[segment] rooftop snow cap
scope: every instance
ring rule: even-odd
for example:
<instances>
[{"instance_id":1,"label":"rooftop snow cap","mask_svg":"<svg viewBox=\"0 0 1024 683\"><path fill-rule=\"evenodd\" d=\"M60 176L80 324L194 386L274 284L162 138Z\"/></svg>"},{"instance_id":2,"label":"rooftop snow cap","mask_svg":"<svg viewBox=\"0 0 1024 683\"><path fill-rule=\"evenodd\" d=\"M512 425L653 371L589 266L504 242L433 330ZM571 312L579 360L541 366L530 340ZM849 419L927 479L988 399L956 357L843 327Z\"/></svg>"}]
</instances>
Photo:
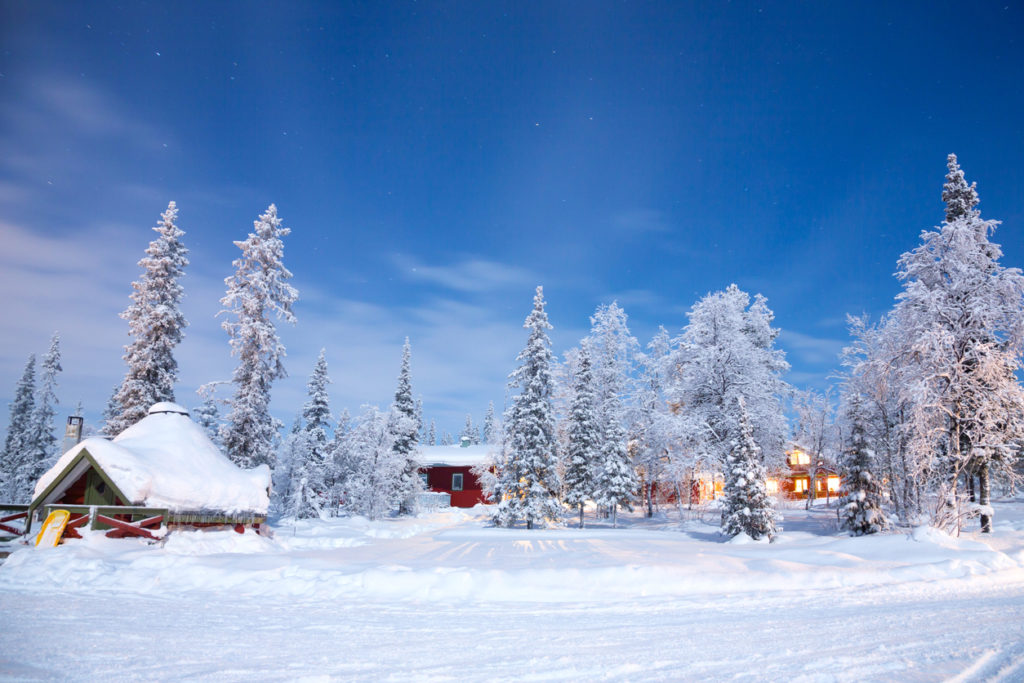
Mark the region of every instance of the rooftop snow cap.
<instances>
[{"instance_id":1,"label":"rooftop snow cap","mask_svg":"<svg viewBox=\"0 0 1024 683\"><path fill-rule=\"evenodd\" d=\"M158 402L151 407L148 411L149 416L150 415L166 413L177 414L188 416L189 412L184 407L172 402Z\"/></svg>"}]
</instances>

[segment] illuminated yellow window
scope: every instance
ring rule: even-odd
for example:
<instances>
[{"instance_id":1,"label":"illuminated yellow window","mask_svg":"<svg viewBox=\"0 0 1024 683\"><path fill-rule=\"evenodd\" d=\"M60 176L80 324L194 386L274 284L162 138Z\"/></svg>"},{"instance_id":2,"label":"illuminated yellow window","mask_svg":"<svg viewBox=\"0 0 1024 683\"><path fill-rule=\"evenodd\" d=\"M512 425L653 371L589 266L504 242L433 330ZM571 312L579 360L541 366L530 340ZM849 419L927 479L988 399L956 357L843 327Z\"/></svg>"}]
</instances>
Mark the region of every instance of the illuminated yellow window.
<instances>
[{"instance_id":1,"label":"illuminated yellow window","mask_svg":"<svg viewBox=\"0 0 1024 683\"><path fill-rule=\"evenodd\" d=\"M809 455L801 451L792 451L790 455L790 465L806 465L810 463Z\"/></svg>"},{"instance_id":2,"label":"illuminated yellow window","mask_svg":"<svg viewBox=\"0 0 1024 683\"><path fill-rule=\"evenodd\" d=\"M779 489L779 482L775 479L766 479L766 490L768 494L772 495L778 493Z\"/></svg>"},{"instance_id":3,"label":"illuminated yellow window","mask_svg":"<svg viewBox=\"0 0 1024 683\"><path fill-rule=\"evenodd\" d=\"M808 487L808 479L799 478L794 480L794 492L801 493L807 491Z\"/></svg>"},{"instance_id":4,"label":"illuminated yellow window","mask_svg":"<svg viewBox=\"0 0 1024 683\"><path fill-rule=\"evenodd\" d=\"M837 492L840 487L840 478L837 476L829 476L827 479L828 492Z\"/></svg>"}]
</instances>

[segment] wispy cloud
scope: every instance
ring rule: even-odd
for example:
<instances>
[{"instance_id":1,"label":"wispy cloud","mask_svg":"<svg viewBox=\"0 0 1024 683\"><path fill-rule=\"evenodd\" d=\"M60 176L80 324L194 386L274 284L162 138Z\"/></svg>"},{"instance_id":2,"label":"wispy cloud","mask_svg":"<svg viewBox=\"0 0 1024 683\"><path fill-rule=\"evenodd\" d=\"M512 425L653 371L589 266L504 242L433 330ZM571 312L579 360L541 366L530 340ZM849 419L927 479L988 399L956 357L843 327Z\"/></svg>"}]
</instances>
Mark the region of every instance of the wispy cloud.
<instances>
[{"instance_id":1,"label":"wispy cloud","mask_svg":"<svg viewBox=\"0 0 1024 683\"><path fill-rule=\"evenodd\" d=\"M780 332L779 344L789 355L798 357L805 364L821 367L833 367L838 365L838 356L847 342L834 339L817 337L785 329Z\"/></svg>"},{"instance_id":2,"label":"wispy cloud","mask_svg":"<svg viewBox=\"0 0 1024 683\"><path fill-rule=\"evenodd\" d=\"M460 292L484 292L538 284L540 280L538 276L527 269L479 258L469 258L447 265L425 264L405 255L393 255L393 262L408 279L436 285Z\"/></svg>"},{"instance_id":3,"label":"wispy cloud","mask_svg":"<svg viewBox=\"0 0 1024 683\"><path fill-rule=\"evenodd\" d=\"M40 74L18 81L25 84L0 102L0 144L5 152L0 157L0 207L6 208L8 219L14 213L23 219L39 215L41 207L50 216L70 214L63 207L77 205L78 193L84 192L97 202L109 197L124 201L125 197L116 191L119 185L139 187L138 172L129 169L171 158L176 147L170 134L131 114L127 106L114 95L84 82Z\"/></svg>"},{"instance_id":4,"label":"wispy cloud","mask_svg":"<svg viewBox=\"0 0 1024 683\"><path fill-rule=\"evenodd\" d=\"M626 233L662 233L670 231L670 227L665 220L663 213L657 210L645 208L638 208L620 212L612 217L613 226Z\"/></svg>"}]
</instances>

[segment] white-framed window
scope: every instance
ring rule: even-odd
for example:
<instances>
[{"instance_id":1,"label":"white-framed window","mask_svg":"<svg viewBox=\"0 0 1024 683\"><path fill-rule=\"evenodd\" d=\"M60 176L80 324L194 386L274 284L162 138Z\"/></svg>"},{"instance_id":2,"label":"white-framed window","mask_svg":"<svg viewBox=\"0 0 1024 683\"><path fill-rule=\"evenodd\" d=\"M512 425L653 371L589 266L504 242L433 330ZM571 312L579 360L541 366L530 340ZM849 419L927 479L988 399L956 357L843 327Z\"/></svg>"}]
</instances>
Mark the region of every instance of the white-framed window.
<instances>
[{"instance_id":1,"label":"white-framed window","mask_svg":"<svg viewBox=\"0 0 1024 683\"><path fill-rule=\"evenodd\" d=\"M795 478L794 481L794 492L799 493L804 492L808 490L808 480L804 478Z\"/></svg>"},{"instance_id":2,"label":"white-framed window","mask_svg":"<svg viewBox=\"0 0 1024 683\"><path fill-rule=\"evenodd\" d=\"M422 484L425 489L429 488L429 478L427 472L419 472L419 476L421 480Z\"/></svg>"},{"instance_id":3,"label":"white-framed window","mask_svg":"<svg viewBox=\"0 0 1024 683\"><path fill-rule=\"evenodd\" d=\"M454 473L452 476L452 482L451 489L454 491L463 491L463 473Z\"/></svg>"}]
</instances>

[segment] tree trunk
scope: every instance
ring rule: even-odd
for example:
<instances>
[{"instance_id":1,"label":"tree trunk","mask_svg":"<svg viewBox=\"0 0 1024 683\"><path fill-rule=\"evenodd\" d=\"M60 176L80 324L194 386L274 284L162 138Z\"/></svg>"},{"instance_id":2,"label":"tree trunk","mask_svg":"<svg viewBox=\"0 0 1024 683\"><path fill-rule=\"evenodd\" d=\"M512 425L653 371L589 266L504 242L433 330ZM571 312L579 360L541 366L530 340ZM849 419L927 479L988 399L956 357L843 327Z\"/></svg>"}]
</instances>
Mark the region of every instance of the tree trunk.
<instances>
[{"instance_id":1,"label":"tree trunk","mask_svg":"<svg viewBox=\"0 0 1024 683\"><path fill-rule=\"evenodd\" d=\"M649 481L647 484L647 504L648 506L647 515L648 519L653 517L653 481Z\"/></svg>"},{"instance_id":2,"label":"tree trunk","mask_svg":"<svg viewBox=\"0 0 1024 683\"><path fill-rule=\"evenodd\" d=\"M988 462L983 462L980 467L978 474L980 493L980 505L982 506L981 523L981 529L982 533L991 533L992 529L992 516L989 512L990 500L990 479L989 466Z\"/></svg>"},{"instance_id":3,"label":"tree trunk","mask_svg":"<svg viewBox=\"0 0 1024 683\"><path fill-rule=\"evenodd\" d=\"M816 490L816 478L817 472L816 468L810 468L808 471L809 475L808 484L808 490L806 494L806 500L805 509L809 510L812 508Z\"/></svg>"},{"instance_id":4,"label":"tree trunk","mask_svg":"<svg viewBox=\"0 0 1024 683\"><path fill-rule=\"evenodd\" d=\"M613 523L613 528L617 528L617 504L613 504L611 508L611 512Z\"/></svg>"},{"instance_id":5,"label":"tree trunk","mask_svg":"<svg viewBox=\"0 0 1024 683\"><path fill-rule=\"evenodd\" d=\"M584 528L584 504L581 502L579 505L579 527L580 529Z\"/></svg>"},{"instance_id":6,"label":"tree trunk","mask_svg":"<svg viewBox=\"0 0 1024 683\"><path fill-rule=\"evenodd\" d=\"M966 473L968 487L969 499L971 503L976 502L976 498L975 479L974 474L970 469ZM980 471L979 476L980 478Z\"/></svg>"}]
</instances>

